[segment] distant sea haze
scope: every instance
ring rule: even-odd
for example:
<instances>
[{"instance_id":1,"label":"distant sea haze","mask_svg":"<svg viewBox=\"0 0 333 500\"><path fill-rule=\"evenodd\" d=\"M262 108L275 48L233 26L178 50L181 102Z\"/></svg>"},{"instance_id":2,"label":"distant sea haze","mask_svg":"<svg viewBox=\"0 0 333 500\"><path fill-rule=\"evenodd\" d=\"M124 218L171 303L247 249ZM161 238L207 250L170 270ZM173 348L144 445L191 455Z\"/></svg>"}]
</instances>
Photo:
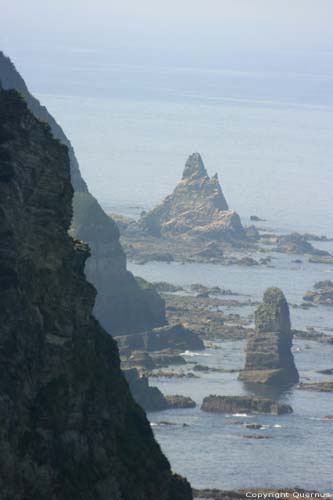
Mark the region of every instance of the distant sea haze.
<instances>
[{"instance_id":1,"label":"distant sea haze","mask_svg":"<svg viewBox=\"0 0 333 500\"><path fill-rule=\"evenodd\" d=\"M59 74L52 89L50 82L44 83L47 93L40 93L39 97L61 124L72 141L80 162L82 172L90 188L106 209L136 216L141 210L152 207L171 191L180 177L187 156L194 151L201 152L209 174L217 172L230 207L238 211L245 221L252 213L264 217L282 231L298 230L333 235L333 209L332 204L333 172L333 120L332 77L326 74L257 72L169 68L111 65L99 58L95 63L78 65L71 70L72 81L68 81L59 88Z\"/></svg>"}]
</instances>

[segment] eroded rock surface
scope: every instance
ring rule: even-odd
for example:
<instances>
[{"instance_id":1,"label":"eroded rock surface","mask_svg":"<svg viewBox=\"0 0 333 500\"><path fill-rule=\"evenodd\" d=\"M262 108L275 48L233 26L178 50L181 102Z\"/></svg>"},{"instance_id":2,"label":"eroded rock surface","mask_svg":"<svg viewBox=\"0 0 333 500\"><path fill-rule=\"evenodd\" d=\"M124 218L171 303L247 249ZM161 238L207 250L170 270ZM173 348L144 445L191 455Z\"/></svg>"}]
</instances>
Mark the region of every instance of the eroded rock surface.
<instances>
[{"instance_id":1,"label":"eroded rock surface","mask_svg":"<svg viewBox=\"0 0 333 500\"><path fill-rule=\"evenodd\" d=\"M67 148L54 139L47 124L39 122L30 112L21 97L15 91L0 91L0 417L0 498L8 500L32 499L37 500L175 500L192 499L189 483L171 474L170 466L153 437L150 426L143 411L134 401L121 371L116 343L101 327L92 315L95 293L94 287L85 280L84 265L89 253L86 243L70 239L68 232L72 216L72 190Z\"/></svg>"},{"instance_id":2,"label":"eroded rock surface","mask_svg":"<svg viewBox=\"0 0 333 500\"><path fill-rule=\"evenodd\" d=\"M204 238L211 240L233 241L246 239L246 235L238 214L230 210L224 196L216 173L211 179L205 168L200 154L194 153L187 160L182 178L172 194L167 197L161 204L141 217L140 224L148 233L154 236L183 235Z\"/></svg>"},{"instance_id":3,"label":"eroded rock surface","mask_svg":"<svg viewBox=\"0 0 333 500\"><path fill-rule=\"evenodd\" d=\"M255 315L255 331L249 335L246 351L246 360L245 369L239 375L240 380L247 382L266 384L275 384L296 383L299 378L291 350L293 334L291 330L289 308L288 304L281 290L277 288L268 288L265 293L262 304L258 306Z\"/></svg>"}]
</instances>

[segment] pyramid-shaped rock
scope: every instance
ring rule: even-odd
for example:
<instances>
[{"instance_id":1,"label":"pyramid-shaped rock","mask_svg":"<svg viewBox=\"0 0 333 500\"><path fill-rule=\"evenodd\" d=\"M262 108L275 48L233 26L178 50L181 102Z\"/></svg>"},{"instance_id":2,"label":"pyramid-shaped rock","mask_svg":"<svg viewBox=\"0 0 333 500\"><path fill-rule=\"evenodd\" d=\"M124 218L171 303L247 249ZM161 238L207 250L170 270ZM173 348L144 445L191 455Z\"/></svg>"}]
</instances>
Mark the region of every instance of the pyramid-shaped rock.
<instances>
[{"instance_id":1,"label":"pyramid-shaped rock","mask_svg":"<svg viewBox=\"0 0 333 500\"><path fill-rule=\"evenodd\" d=\"M140 223L144 230L154 236L174 236L185 235L193 237L202 237L212 240L221 240L246 239L245 232L237 213L229 209L228 205L221 188L217 174L209 178L201 157L199 153L193 153L187 160L181 181L177 185L172 194L166 197L162 203L141 217Z\"/></svg>"},{"instance_id":2,"label":"pyramid-shaped rock","mask_svg":"<svg viewBox=\"0 0 333 500\"><path fill-rule=\"evenodd\" d=\"M277 288L268 288L264 295L263 302L257 309L255 315L255 332L249 336L246 352L246 359L245 370L240 373L239 379L246 382L258 383L275 385L298 382L299 378L291 350L292 344L292 334L290 321L289 306L282 291Z\"/></svg>"}]
</instances>

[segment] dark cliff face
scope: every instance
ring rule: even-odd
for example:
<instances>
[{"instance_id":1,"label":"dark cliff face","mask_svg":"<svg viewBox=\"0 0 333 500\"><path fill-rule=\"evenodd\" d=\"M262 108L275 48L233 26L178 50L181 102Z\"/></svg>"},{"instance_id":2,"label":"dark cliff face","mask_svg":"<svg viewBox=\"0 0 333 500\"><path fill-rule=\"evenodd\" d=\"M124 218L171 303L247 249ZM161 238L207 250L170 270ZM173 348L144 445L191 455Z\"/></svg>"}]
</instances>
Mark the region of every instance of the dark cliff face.
<instances>
[{"instance_id":1,"label":"dark cliff face","mask_svg":"<svg viewBox=\"0 0 333 500\"><path fill-rule=\"evenodd\" d=\"M171 474L169 464L154 439L144 412L134 402L119 367L118 351L115 342L99 325L92 315L96 290L85 279L83 270L89 249L84 243L72 240L68 234L72 213L72 189L67 148L54 139L48 126L40 122L31 114L22 98L15 91L0 91L0 478L0 500L184 500L193 498L187 482Z\"/></svg>"},{"instance_id":2,"label":"dark cliff face","mask_svg":"<svg viewBox=\"0 0 333 500\"><path fill-rule=\"evenodd\" d=\"M55 137L68 147L72 184L75 191L73 203L74 207L73 218L71 230L72 235L87 242L91 250L92 255L87 264L85 272L98 291L95 307L95 315L109 332L115 334L137 332L166 324L164 303L158 294L142 290L130 272L126 268L126 257L119 241L119 231L114 221L106 215L96 199L89 192L87 186L81 175L76 157L73 148L61 128L47 110L38 100L31 95L24 81L15 68L11 61L0 51L0 81L5 89L13 88L22 94L34 115L49 124Z\"/></svg>"}]
</instances>

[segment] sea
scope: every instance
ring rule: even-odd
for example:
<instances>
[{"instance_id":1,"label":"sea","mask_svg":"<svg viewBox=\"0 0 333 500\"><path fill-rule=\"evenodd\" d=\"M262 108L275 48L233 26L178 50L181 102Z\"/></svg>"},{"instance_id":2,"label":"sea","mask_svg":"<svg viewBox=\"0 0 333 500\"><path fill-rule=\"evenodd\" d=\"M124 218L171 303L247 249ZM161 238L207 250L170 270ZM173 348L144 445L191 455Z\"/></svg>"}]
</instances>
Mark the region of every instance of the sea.
<instances>
[{"instance_id":1,"label":"sea","mask_svg":"<svg viewBox=\"0 0 333 500\"><path fill-rule=\"evenodd\" d=\"M107 58L88 53L75 56L75 64L68 59L41 77L27 68L27 81L33 91L59 122L74 146L85 180L106 211L134 217L158 203L171 192L181 177L188 154L200 152L210 175L217 172L229 206L240 214L244 224L249 224L251 214L266 219L257 226L276 233L306 232L333 237L333 76L328 73L311 73L311 64L306 71L247 70L217 66L213 68L124 64L115 64ZM187 477L194 487L227 489L260 487L277 488L297 486L324 492L333 492L333 420L322 418L333 414L333 394L302 391L292 388L279 393L266 390L265 394L292 405L294 413L280 416L218 415L202 412L199 407L204 397L213 394L247 394L247 389L237 379L237 373L202 373L199 378L169 379L151 379L164 393L190 396L198 403L196 408L152 413L148 415L156 437L175 471ZM204 264L152 263L141 265L129 262L129 270L151 281L166 281L184 286L196 283L230 289L254 300L261 300L265 287L281 286L290 304L300 304L304 294L316 281L333 278L333 265L310 264L303 256L297 264L294 256L275 254L272 267L245 267ZM333 367L333 346L295 339L293 348L296 364L303 381L329 379L316 371ZM201 352L184 352L187 361L220 368L243 368L245 342L216 342L214 347ZM318 306L307 310L290 308L293 328L312 328L333 336L333 307ZM262 430L254 431L231 423L235 421L262 423ZM251 308L226 308L225 312L236 312L246 318L254 314ZM333 253L333 242L314 244ZM249 439L250 433L263 435L266 439ZM26 62L18 60L23 75Z\"/></svg>"}]
</instances>

